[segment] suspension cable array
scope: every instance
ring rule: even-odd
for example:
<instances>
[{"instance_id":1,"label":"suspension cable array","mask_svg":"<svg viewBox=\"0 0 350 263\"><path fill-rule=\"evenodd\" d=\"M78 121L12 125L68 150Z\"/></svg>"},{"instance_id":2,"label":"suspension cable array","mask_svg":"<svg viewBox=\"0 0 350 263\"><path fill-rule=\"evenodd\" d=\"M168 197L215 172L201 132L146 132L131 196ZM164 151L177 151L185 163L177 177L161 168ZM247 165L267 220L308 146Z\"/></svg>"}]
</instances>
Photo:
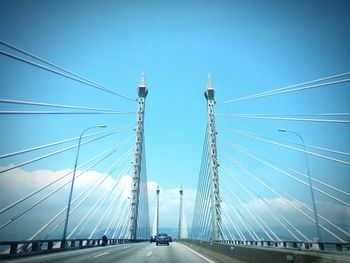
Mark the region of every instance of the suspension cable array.
<instances>
[{"instance_id":1,"label":"suspension cable array","mask_svg":"<svg viewBox=\"0 0 350 263\"><path fill-rule=\"evenodd\" d=\"M220 109L218 113L211 112L217 119L213 129L219 131L214 145L217 150L216 161L220 159L221 165L218 170L220 181L221 224L219 228L222 234L219 238L240 241L281 241L316 242L319 249L325 249L325 244L331 242L346 244L350 242L349 222L346 218L350 210L350 194L347 187L350 183L347 177L350 165L348 144L342 143L349 132L350 114L348 104L327 105L328 97L331 92L336 96L348 96L349 92L346 85L350 80L350 71L268 91L219 102ZM211 206L210 155L214 140L209 139L208 125L204 142L191 234L192 239L213 240ZM293 99L298 96L299 112L289 112L296 107L272 113L261 113L262 108L269 112L277 108L268 106L272 96L284 95L281 100L288 100L289 93L293 93ZM229 105L254 99L257 109L250 109L257 113L225 113ZM317 104L310 108L310 94L318 89L317 97L322 103L322 108ZM277 130L299 136L302 143L298 143L298 138L277 136ZM325 91L324 87L329 87L327 94L323 96L320 91ZM267 105L263 99L269 97L269 101ZM327 132L337 133L337 138Z\"/></svg>"},{"instance_id":2,"label":"suspension cable array","mask_svg":"<svg viewBox=\"0 0 350 263\"><path fill-rule=\"evenodd\" d=\"M118 110L112 108L88 105L81 106L84 95L76 105L69 103L54 103L45 101L37 91L38 99L0 98L0 115L2 123L10 122L15 124L23 120L35 118L46 129L33 129L32 138L29 131L16 131L22 138L35 139L24 145L7 143L0 155L0 164L1 184L6 185L13 181L17 182L13 195L4 196L0 210L1 221L0 226L0 239L13 240L48 240L62 237L62 231L65 225L68 233L62 238L73 239L81 238L96 239L105 235L112 239L141 238L149 238L149 220L146 165L143 120L140 120L140 111ZM54 74L103 92L102 96L114 96L140 104L140 99L136 99L113 90L9 43L0 40L0 55L13 60ZM71 129L63 128L61 133L50 129L50 125L54 122L53 115L63 118ZM102 131L86 131L93 127L104 127L108 125L95 125L100 121L110 125ZM135 169L137 163L138 180L137 195L135 197ZM134 210L138 212L136 222L130 221ZM72 197L67 206L68 191L71 186ZM128 119L128 115L136 115L137 123ZM132 226L136 228L134 237L129 237ZM71 161L76 155L76 164L74 170ZM132 199L137 197L139 201L135 207ZM88 121L83 116L92 116ZM76 134L83 131L80 137ZM95 91L90 89L87 93ZM136 133L136 146L134 139ZM48 129L50 134L45 134ZM7 58L4 62L9 63Z\"/></svg>"}]
</instances>

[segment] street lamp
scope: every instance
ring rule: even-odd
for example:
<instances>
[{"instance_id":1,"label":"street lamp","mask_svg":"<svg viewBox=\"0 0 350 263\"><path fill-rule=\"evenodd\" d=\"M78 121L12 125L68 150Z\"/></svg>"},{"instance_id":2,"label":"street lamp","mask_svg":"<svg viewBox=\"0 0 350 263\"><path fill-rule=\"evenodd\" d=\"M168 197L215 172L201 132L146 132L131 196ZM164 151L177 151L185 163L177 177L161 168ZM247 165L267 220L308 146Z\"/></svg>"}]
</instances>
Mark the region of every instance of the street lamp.
<instances>
[{"instance_id":1,"label":"street lamp","mask_svg":"<svg viewBox=\"0 0 350 263\"><path fill-rule=\"evenodd\" d=\"M319 223L317 210L315 201L312 183L309 166L306 150L305 144L303 139L299 133L292 131L284 129L278 129L279 132L288 132L294 134L299 137L301 141L303 146L303 150L305 158L306 166L307 170L307 174L309 182L311 196L314 213L316 229L317 236L318 238L318 242L322 242L321 234L320 229Z\"/></svg>"},{"instance_id":2,"label":"street lamp","mask_svg":"<svg viewBox=\"0 0 350 263\"><path fill-rule=\"evenodd\" d=\"M79 138L78 148L76 158L74 167L73 176L71 184L70 192L68 201L67 210L64 228L62 240L64 241L63 244L65 247L65 243L67 231L68 222L72 196L74 184L76 169L78 161L79 152L80 150L81 140L83 135L87 130L95 128L105 128L108 126L104 125L96 125L98 126L94 126L86 128L81 134Z\"/></svg>"}]
</instances>

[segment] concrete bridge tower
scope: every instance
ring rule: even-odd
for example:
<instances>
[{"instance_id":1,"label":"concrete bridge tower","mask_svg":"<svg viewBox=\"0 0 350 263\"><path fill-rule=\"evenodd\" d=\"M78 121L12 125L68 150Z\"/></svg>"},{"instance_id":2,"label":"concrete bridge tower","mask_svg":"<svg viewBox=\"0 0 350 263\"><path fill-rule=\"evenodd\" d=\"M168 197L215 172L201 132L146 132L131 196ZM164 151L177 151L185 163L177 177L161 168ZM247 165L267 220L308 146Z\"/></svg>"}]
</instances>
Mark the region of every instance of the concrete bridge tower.
<instances>
[{"instance_id":1,"label":"concrete bridge tower","mask_svg":"<svg viewBox=\"0 0 350 263\"><path fill-rule=\"evenodd\" d=\"M214 113L215 99L214 89L212 86L211 78L209 74L207 88L204 95L207 101L208 122L207 126L208 138L208 146L209 170L210 198L211 220L211 240L218 240L222 239L222 231L221 208L220 201L221 203L219 188L218 164L217 157L216 136L215 117Z\"/></svg>"},{"instance_id":2,"label":"concrete bridge tower","mask_svg":"<svg viewBox=\"0 0 350 263\"><path fill-rule=\"evenodd\" d=\"M188 238L188 233L186 221L184 213L183 200L183 192L182 185L180 185L179 194L180 192L180 202L179 219L179 233L178 237L179 239L184 238Z\"/></svg>"},{"instance_id":3,"label":"concrete bridge tower","mask_svg":"<svg viewBox=\"0 0 350 263\"><path fill-rule=\"evenodd\" d=\"M130 206L129 229L129 239L137 239L138 213L139 207L140 185L141 165L143 156L142 155L143 150L144 128L144 119L145 105L145 101L148 91L146 87L145 82L144 74L142 74L140 84L138 88L138 108L137 115L136 138L135 152L134 163L134 169L132 179L131 201Z\"/></svg>"}]
</instances>

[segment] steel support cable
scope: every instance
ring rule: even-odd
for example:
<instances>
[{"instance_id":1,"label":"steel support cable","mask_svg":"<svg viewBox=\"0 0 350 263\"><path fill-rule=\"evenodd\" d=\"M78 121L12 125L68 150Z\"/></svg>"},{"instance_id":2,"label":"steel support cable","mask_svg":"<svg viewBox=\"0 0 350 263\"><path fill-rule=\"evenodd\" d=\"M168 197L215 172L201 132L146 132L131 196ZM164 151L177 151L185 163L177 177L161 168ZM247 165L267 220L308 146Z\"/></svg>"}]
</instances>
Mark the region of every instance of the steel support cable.
<instances>
[{"instance_id":1,"label":"steel support cable","mask_svg":"<svg viewBox=\"0 0 350 263\"><path fill-rule=\"evenodd\" d=\"M100 225L101 225L102 221L103 220L108 217L111 211L112 207L114 207L116 200L120 198L122 194L122 192L120 192L118 196L118 198L116 194L113 199L110 203L105 211L101 217L100 215L100 218L92 232L88 238L88 239L92 238L95 234ZM113 188L110 192L110 194L115 190L118 185L120 181L117 181L119 182L115 184Z\"/></svg>"},{"instance_id":2,"label":"steel support cable","mask_svg":"<svg viewBox=\"0 0 350 263\"><path fill-rule=\"evenodd\" d=\"M109 223L104 233L106 235L108 234L112 226L112 225L116 225L118 217L118 214L120 217L121 210L123 206L124 205L126 204L125 199L123 201L125 202L117 202L116 205L118 205L113 216L109 222ZM122 194L125 195L125 188L124 191L123 190Z\"/></svg>"},{"instance_id":3,"label":"steel support cable","mask_svg":"<svg viewBox=\"0 0 350 263\"><path fill-rule=\"evenodd\" d=\"M55 146L73 141L79 139L79 136L56 142L42 145L35 147L30 148L14 152L2 155L0 155L0 159L2 159L26 153L31 152L42 149L50 147ZM86 138L101 134L110 132L115 131L123 131L135 126L134 123L133 125L129 125L121 126L114 128L102 131L89 134L81 136L83 137L81 138Z\"/></svg>"},{"instance_id":4,"label":"steel support cable","mask_svg":"<svg viewBox=\"0 0 350 263\"><path fill-rule=\"evenodd\" d=\"M278 92L285 92L293 88L295 88L306 85L315 83L326 80L342 77L349 75L350 75L350 72L345 72L347 73L343 73L327 77L311 81L305 82L298 84L285 87L265 92L259 93L252 95L245 96L240 98L220 102L217 104L223 104L241 101L251 99L257 98L265 96L269 96L270 94L274 95L276 92L278 95ZM320 85L318 84L316 85L312 85L315 86Z\"/></svg>"},{"instance_id":5,"label":"steel support cable","mask_svg":"<svg viewBox=\"0 0 350 263\"><path fill-rule=\"evenodd\" d=\"M231 219L231 216L228 211L223 211L225 212L224 213L226 212L227 214L227 216L233 225L235 229L237 234L239 235L240 239L246 241L246 238L243 233L239 226ZM253 237L250 232L249 229L247 229L249 234Z\"/></svg>"},{"instance_id":6,"label":"steel support cable","mask_svg":"<svg viewBox=\"0 0 350 263\"><path fill-rule=\"evenodd\" d=\"M233 235L231 233L229 229L229 227L227 223L225 222L227 221L223 221L222 224L225 227L226 231L222 231L223 239L226 240L236 240L237 238ZM229 237L228 237L226 233L228 233Z\"/></svg>"},{"instance_id":7,"label":"steel support cable","mask_svg":"<svg viewBox=\"0 0 350 263\"><path fill-rule=\"evenodd\" d=\"M240 238L241 240L245 240L245 237L242 235L241 234L240 230L239 232L236 224L236 222L235 224L226 210L223 210L223 218L228 220L234 228L236 232ZM229 226L226 224L226 226L230 235L232 240L237 240L237 238L234 234L229 231ZM223 223L226 223L225 221L227 220L223 220Z\"/></svg>"},{"instance_id":8,"label":"steel support cable","mask_svg":"<svg viewBox=\"0 0 350 263\"><path fill-rule=\"evenodd\" d=\"M227 127L221 126L218 125L217 127L236 133L238 133L242 135L253 135L262 138L271 139L275 141L282 142L287 142L287 141L276 139L265 136L255 133ZM317 146L309 145L306 144L305 147L315 149L324 151L341 155L350 156L350 153L335 150ZM299 146L304 146L298 143L289 142L287 143Z\"/></svg>"},{"instance_id":9,"label":"steel support cable","mask_svg":"<svg viewBox=\"0 0 350 263\"><path fill-rule=\"evenodd\" d=\"M220 230L222 234L221 239L221 240L223 239L226 240L224 239L228 237L225 235L224 227L223 229L222 223L219 227L219 232Z\"/></svg>"},{"instance_id":10,"label":"steel support cable","mask_svg":"<svg viewBox=\"0 0 350 263\"><path fill-rule=\"evenodd\" d=\"M121 221L120 224L119 238L123 238L124 239L128 238L127 234L128 232L129 225L128 221L129 222L128 218L130 217L130 211L128 210L126 210L126 217L124 217L124 221Z\"/></svg>"},{"instance_id":11,"label":"steel support cable","mask_svg":"<svg viewBox=\"0 0 350 263\"><path fill-rule=\"evenodd\" d=\"M280 241L279 237L271 230L261 218L261 217L254 212L250 211L245 204L241 198L229 187L227 187L228 191L229 189L232 195L233 194L236 199L238 200L241 205L248 213L254 220L259 226L267 236L270 240L274 240L266 230L264 227L265 226L273 235L279 241ZM227 180L224 178L222 179L226 180L227 185L226 186L230 185L229 184L228 180ZM261 224L261 223L264 225L263 227Z\"/></svg>"},{"instance_id":12,"label":"steel support cable","mask_svg":"<svg viewBox=\"0 0 350 263\"><path fill-rule=\"evenodd\" d=\"M37 60L53 67L71 75L78 78L97 86L101 88L103 88L109 90L103 86L99 84L70 71L65 69L64 68L53 63L43 59L35 55L17 47L2 40L0 40L0 44L4 45L17 51L28 56L33 58ZM122 94L118 93L119 94L114 94L122 97L123 97L130 100L136 100L135 98L131 98Z\"/></svg>"},{"instance_id":13,"label":"steel support cable","mask_svg":"<svg viewBox=\"0 0 350 263\"><path fill-rule=\"evenodd\" d=\"M73 214L74 212L80 205L82 203L102 184L108 177L108 175L105 176L98 179L94 182L86 189L77 196L75 200L77 200L81 197L84 196L78 203L70 212L69 215ZM46 239L62 224L65 220L65 218L64 218L59 222L58 222L54 228L48 233L44 239ZM69 239L71 237L71 233L67 238Z\"/></svg>"},{"instance_id":14,"label":"steel support cable","mask_svg":"<svg viewBox=\"0 0 350 263\"><path fill-rule=\"evenodd\" d=\"M320 184L329 188L345 195L350 196L350 193L346 192L331 185L325 183L321 181L314 178L310 178L314 181ZM248 153L253 154L249 156L251 156L256 159L256 158L252 156L253 155L258 157L262 160L267 160L267 159L262 157L257 154L247 150L247 149L244 148L235 144L235 147L239 147L241 152L244 150L246 151L245 155L246 154L250 155ZM339 199L332 196L330 196L326 193L318 188L313 187L313 188L330 197L338 201L340 200L340 203L345 204L343 205L349 206L349 204L344 202ZM307 175L306 175L295 170L287 167L283 167L283 168L296 173L306 178L308 178ZM268 160L269 162L274 164L277 165L276 163L270 160ZM231 144L231 148L232 147L234 147L231 142L230 144L224 143L227 144L227 145ZM304 185L306 183L302 181L301 181ZM269 165L269 166L275 169L275 168ZM263 161L258 160L261 162L263 162ZM298 180L300 179L295 179ZM264 162L267 165L266 163Z\"/></svg>"},{"instance_id":15,"label":"steel support cable","mask_svg":"<svg viewBox=\"0 0 350 263\"><path fill-rule=\"evenodd\" d=\"M70 180L54 190L36 202L20 212L16 214L16 215L12 217L0 226L0 230L4 228L11 223L16 220L23 215L41 203L57 192L70 183L71 183L72 180ZM111 155L109 155L100 160L96 163L92 165L75 177L78 178L87 171L101 162L109 156ZM76 199L75 199L71 202L74 203ZM116 150L115 151L111 153L111 154L115 152ZM3 209L4 210L7 208Z\"/></svg>"},{"instance_id":16,"label":"steel support cable","mask_svg":"<svg viewBox=\"0 0 350 263\"><path fill-rule=\"evenodd\" d=\"M281 217L284 222L300 235L306 240L308 240L308 238L297 228L287 219L272 207L271 206L265 199L256 193L254 194L260 198L260 199L264 201L264 203L270 207ZM232 170L229 169L227 170L232 172L229 174L233 175L233 174ZM292 234L296 239L296 240L300 240L299 239ZM238 180L238 178L236 175L235 180ZM242 184L243 184L242 180L241 183ZM252 191L251 188L250 191ZM246 185L245 187L247 187Z\"/></svg>"},{"instance_id":17,"label":"steel support cable","mask_svg":"<svg viewBox=\"0 0 350 263\"><path fill-rule=\"evenodd\" d=\"M233 206L233 210L235 213L237 217L241 222L242 224L246 229L249 234L252 238L254 240L259 240L259 238L255 231L254 230L251 226L248 221L244 216L237 208ZM227 197L225 198L229 200L228 195L223 192L223 195ZM242 234L244 237L243 231Z\"/></svg>"},{"instance_id":18,"label":"steel support cable","mask_svg":"<svg viewBox=\"0 0 350 263\"><path fill-rule=\"evenodd\" d=\"M210 169L209 154L209 150L207 141L205 141L205 145L204 160L204 168L202 176L202 190L201 188L202 196L202 204L199 208L199 211L201 211L199 225L201 229L206 229L209 233L211 228L210 222L211 216L210 209L211 211L210 202ZM207 135L206 138L207 140Z\"/></svg>"},{"instance_id":19,"label":"steel support cable","mask_svg":"<svg viewBox=\"0 0 350 263\"><path fill-rule=\"evenodd\" d=\"M84 221L86 218L91 212L94 208L96 204L100 202L98 200L96 203L95 201L94 207L93 205L87 213L86 212L84 216L80 221L71 232L70 236L74 234L75 232L80 226ZM118 179L122 174L121 172L120 175L119 174ZM131 148L130 152L131 154L131 150L132 150ZM129 153L128 156L130 155Z\"/></svg>"},{"instance_id":20,"label":"steel support cable","mask_svg":"<svg viewBox=\"0 0 350 263\"><path fill-rule=\"evenodd\" d=\"M269 162L267 162L263 160L265 159L256 154L248 150L247 149L236 144L219 139L221 141L232 148L237 150L244 154L249 156L254 159L264 164L290 178L310 188L310 184L282 170L274 165L267 163ZM312 189L314 189L319 192L336 201L350 208L350 204L326 192L322 190L315 186L312 186Z\"/></svg>"},{"instance_id":21,"label":"steel support cable","mask_svg":"<svg viewBox=\"0 0 350 263\"><path fill-rule=\"evenodd\" d=\"M0 103L14 104L19 105L28 105L32 106L49 107L59 108L68 109L75 109L93 111L104 112L123 113L135 113L137 112L118 110L112 109L108 109L89 107L78 106L68 105L57 104L47 103L38 102L26 101L10 100L4 99L0 99Z\"/></svg>"},{"instance_id":22,"label":"steel support cable","mask_svg":"<svg viewBox=\"0 0 350 263\"><path fill-rule=\"evenodd\" d=\"M68 176L74 172L72 171L68 173L53 181L38 189L24 197L18 200L4 208L0 211L0 215L1 214L22 202L52 185ZM91 166L87 168L84 172L90 169L96 165L104 160L112 154L120 147L128 142L129 141L125 140L115 145L90 159L84 163L78 166L77 169L79 169L83 167L101 156L107 153L109 154L105 156L105 157L98 162ZM129 140L132 138L130 137L127 139Z\"/></svg>"},{"instance_id":23,"label":"steel support cable","mask_svg":"<svg viewBox=\"0 0 350 263\"><path fill-rule=\"evenodd\" d=\"M267 116L249 115L229 114L218 114L218 113L214 115L217 116L219 116L236 118L240 118L257 119L277 120L297 121L314 122L333 123L350 123L350 120L342 120L322 119L317 119L301 118L297 118L277 117Z\"/></svg>"},{"instance_id":24,"label":"steel support cable","mask_svg":"<svg viewBox=\"0 0 350 263\"><path fill-rule=\"evenodd\" d=\"M236 130L232 132L234 132L238 133L247 137L255 138L256 139L267 142L271 144L277 145L297 151L301 152L315 156L325 159L333 161L347 165L350 165L350 162L348 162L334 158L324 155L315 153L310 151L305 151L294 147L279 143L278 142L267 139L262 138L256 135L244 132L241 132Z\"/></svg>"},{"instance_id":25,"label":"steel support cable","mask_svg":"<svg viewBox=\"0 0 350 263\"><path fill-rule=\"evenodd\" d=\"M280 217L281 217L284 222L289 226L288 222L285 221L283 216L277 211L262 197L254 191L247 187L246 184L241 181L238 176L233 173L229 168L224 166L223 168L226 172L228 174L245 189L246 192L254 199L258 199L262 201L266 206L269 213L285 230L295 238L295 240L301 240L282 222L275 214L275 213ZM308 239L303 235L302 234L303 238ZM299 230L298 233L302 233Z\"/></svg>"},{"instance_id":26,"label":"steel support cable","mask_svg":"<svg viewBox=\"0 0 350 263\"><path fill-rule=\"evenodd\" d=\"M253 241L255 237L255 240L260 240L260 239L257 234L249 223L248 221L242 213L236 208L235 207L234 211L239 218L242 223L246 228L248 232L251 236L253 239Z\"/></svg>"},{"instance_id":27,"label":"steel support cable","mask_svg":"<svg viewBox=\"0 0 350 263\"><path fill-rule=\"evenodd\" d=\"M202 201L203 201L201 197L202 193L203 178L202 177L205 164L205 163L207 159L207 142L207 132L206 130L203 146L201 163L200 168L198 181L197 188L195 203L193 220L192 224L192 228L195 232L191 231L192 238L193 237L198 234L199 221L197 221L201 218L199 217L200 207L202 207Z\"/></svg>"},{"instance_id":28,"label":"steel support cable","mask_svg":"<svg viewBox=\"0 0 350 263\"><path fill-rule=\"evenodd\" d=\"M200 197L199 195L200 201L200 205L198 208L198 216L197 214L198 220L197 218L198 223L198 227L203 229L203 228L207 227L206 222L209 221L210 214L209 191L209 187L206 187L207 181L206 179L203 183L202 189L200 191Z\"/></svg>"},{"instance_id":29,"label":"steel support cable","mask_svg":"<svg viewBox=\"0 0 350 263\"><path fill-rule=\"evenodd\" d=\"M210 222L211 221L210 204L209 198L205 198L205 200L204 200L206 205L203 210L202 220L200 222L200 229L202 234L202 238L205 238L210 236L210 233L212 226ZM207 233L203 232L206 231L207 231Z\"/></svg>"},{"instance_id":30,"label":"steel support cable","mask_svg":"<svg viewBox=\"0 0 350 263\"><path fill-rule=\"evenodd\" d=\"M101 85L95 82L81 76L71 71L57 65L53 63L43 59L39 57L15 46L4 41L0 40L0 44L4 45L17 51L28 56L46 64L51 66L64 72L68 73L68 74L83 80L86 82L90 83L93 85L102 89L107 89L105 90L109 92L109 89L108 89ZM136 101L136 99L134 98L129 97L122 94L121 93L113 92L113 94L116 93L115 95L131 100Z\"/></svg>"},{"instance_id":31,"label":"steel support cable","mask_svg":"<svg viewBox=\"0 0 350 263\"><path fill-rule=\"evenodd\" d=\"M235 233L231 233L229 230L230 235L232 240L243 240L245 241L246 240L242 232L240 231L242 230L238 230L238 227L234 221L233 223L233 221L228 213L229 212L223 211L223 218L228 218L228 220L229 220L231 224L234 228L239 237L239 239L233 234ZM228 224L226 227L229 228ZM228 215L225 215L226 214Z\"/></svg>"},{"instance_id":32,"label":"steel support cable","mask_svg":"<svg viewBox=\"0 0 350 263\"><path fill-rule=\"evenodd\" d=\"M128 215L127 202L125 202L122 204L122 208L121 206L120 211L122 211L119 218L115 218L120 220L117 223L115 219L115 221L113 225L115 225L115 228L112 237L112 239L115 239L116 237L117 232L119 229L119 233L118 237L119 239L122 235L122 229L124 226L122 225L127 225Z\"/></svg>"},{"instance_id":33,"label":"steel support cable","mask_svg":"<svg viewBox=\"0 0 350 263\"><path fill-rule=\"evenodd\" d=\"M225 227L223 228L227 231L223 231L222 233L224 237L224 240L228 240L230 237L230 240L235 240L238 238L233 234L235 233L231 233L229 225L227 222L228 220L227 221L226 216L224 212L222 215L222 225ZM229 236L229 237L228 239L226 233L227 232Z\"/></svg>"},{"instance_id":34,"label":"steel support cable","mask_svg":"<svg viewBox=\"0 0 350 263\"><path fill-rule=\"evenodd\" d=\"M57 214L47 223L38 230L29 240L31 240L35 238L50 225L62 214L67 210L67 206L64 208ZM92 167L90 167L88 168L77 176L76 178L77 178L84 173L89 169ZM73 205L77 199L78 201L78 198L75 198L72 202ZM123 157L123 156L119 158L120 161ZM108 172L108 169L107 170Z\"/></svg>"},{"instance_id":35,"label":"steel support cable","mask_svg":"<svg viewBox=\"0 0 350 263\"><path fill-rule=\"evenodd\" d=\"M272 186L272 185L255 174L249 170L241 163L237 160L232 157L231 155L227 154L226 158L230 159L233 162L239 167L247 174L255 180L257 181L272 192L281 198L291 206L302 214L314 223L315 223L315 219L314 219L308 215L303 211L292 203L289 200L279 193L280 192L292 199L292 200L296 202L305 209L312 213L314 211L303 204L280 189ZM324 226L321 224L319 224L321 228L340 241L344 243L346 242L343 239L339 237ZM318 216L320 217L319 213Z\"/></svg>"},{"instance_id":36,"label":"steel support cable","mask_svg":"<svg viewBox=\"0 0 350 263\"><path fill-rule=\"evenodd\" d=\"M74 231L72 231L72 234L77 230L86 218L88 216L89 216L88 220L80 230L77 235L78 235L83 231L84 231L88 224L89 224L93 217L102 205L104 201L108 196L108 192L107 192L100 196L100 197L89 210L84 216L84 217L74 229ZM118 178L127 170L128 166L125 166L123 170L121 171L117 177Z\"/></svg>"},{"instance_id":37,"label":"steel support cable","mask_svg":"<svg viewBox=\"0 0 350 263\"><path fill-rule=\"evenodd\" d=\"M259 220L270 232L278 241L282 241L281 240L275 233L266 223L257 213L253 212L253 213ZM274 240L269 236L269 235L268 235L270 239ZM226 179L226 180L228 183L230 182ZM243 199L240 198L242 202ZM235 192L234 190L233 192ZM238 194L237 195L238 197Z\"/></svg>"},{"instance_id":38,"label":"steel support cable","mask_svg":"<svg viewBox=\"0 0 350 263\"><path fill-rule=\"evenodd\" d=\"M61 215L66 211L67 207L67 206L64 208L57 214L47 223L36 232L29 240L31 240L35 238L43 231L53 222ZM79 199L77 198L75 198L72 202L72 204Z\"/></svg>"},{"instance_id":39,"label":"steel support cable","mask_svg":"<svg viewBox=\"0 0 350 263\"><path fill-rule=\"evenodd\" d=\"M258 98L270 96L276 95L293 92L306 90L315 88L327 86L337 84L345 83L350 81L350 78L349 78L347 79L346 79L335 81L324 83L313 85L303 87L299 88L295 88L287 90L275 92L268 93L263 95L252 97L250 98Z\"/></svg>"},{"instance_id":40,"label":"steel support cable","mask_svg":"<svg viewBox=\"0 0 350 263\"><path fill-rule=\"evenodd\" d=\"M345 195L350 196L350 193L344 191L333 186L323 182L319 180L314 178L313 181L314 181L333 190L338 191L336 192L341 193ZM295 170L291 168L285 167L284 168L290 171L298 174L304 177L305 178L309 178L305 174ZM275 163L270 160L268 160L272 163Z\"/></svg>"},{"instance_id":41,"label":"steel support cable","mask_svg":"<svg viewBox=\"0 0 350 263\"><path fill-rule=\"evenodd\" d=\"M225 115L236 116L248 116L246 117L253 116L276 116L289 117L296 116L301 117L310 116L317 117L315 116L332 117L339 117L337 116L345 117L349 117L350 115L350 113L341 113L337 112L339 113L315 113L305 114L307 113L299 114L269 114L261 113L263 114L257 113L243 113L227 114ZM215 113L214 115L223 115L221 114Z\"/></svg>"},{"instance_id":42,"label":"steel support cable","mask_svg":"<svg viewBox=\"0 0 350 263\"><path fill-rule=\"evenodd\" d=\"M70 211L69 215L73 214L76 209L93 193L102 185L109 176L109 174L112 174L116 166L119 164L129 156L130 156L131 152L132 148L124 154L113 164L102 173L105 173L106 175L98 179L94 182L76 197L72 202L72 205L75 201L79 200L79 198L83 196L83 197L74 208ZM65 219L62 219L53 229L46 237L45 239L50 235L63 223ZM70 233L68 237L69 238L72 236L73 232Z\"/></svg>"},{"instance_id":43,"label":"steel support cable","mask_svg":"<svg viewBox=\"0 0 350 263\"><path fill-rule=\"evenodd\" d=\"M235 213L237 217L241 222L244 227L245 227L247 231L254 240L254 237L250 230L242 219L237 213L236 208L235 209L234 204L231 205L231 206L235 212ZM239 227L237 224L235 227L236 233L240 236L241 240L246 240L246 238L242 231ZM222 192L224 198L228 200L230 200L230 199L226 193L224 192ZM225 211L227 214L228 218L231 218L231 213L230 215L229 211ZM258 238L257 236L256 234L256 238Z\"/></svg>"},{"instance_id":44,"label":"steel support cable","mask_svg":"<svg viewBox=\"0 0 350 263\"><path fill-rule=\"evenodd\" d=\"M139 215L139 220L140 224L138 224L138 232L139 232L141 236L139 237L144 238L148 238L150 235L148 228L149 226L149 216L148 209L149 211L148 201L147 180L147 171L146 162L145 141L143 141L142 153L141 166L140 181L141 185L140 190L140 201L141 207Z\"/></svg>"},{"instance_id":45,"label":"steel support cable","mask_svg":"<svg viewBox=\"0 0 350 263\"><path fill-rule=\"evenodd\" d=\"M197 189L197 193L200 195L198 197L200 202L198 207L197 214L196 214L194 219L196 222L197 233L198 235L203 232L202 231L205 226L207 219L210 213L208 212L209 210L209 205L207 195L204 191L204 186L203 189L199 189L199 192Z\"/></svg>"},{"instance_id":46,"label":"steel support cable","mask_svg":"<svg viewBox=\"0 0 350 263\"><path fill-rule=\"evenodd\" d=\"M237 217L252 238L254 240L259 240L259 238L258 236L247 220L236 207L233 206L234 202L232 202L232 206L233 210L235 213ZM230 200L229 195L224 191L222 191L222 193L225 199ZM245 237L242 231L241 233L244 238L246 238Z\"/></svg>"},{"instance_id":47,"label":"steel support cable","mask_svg":"<svg viewBox=\"0 0 350 263\"><path fill-rule=\"evenodd\" d=\"M46 154L24 162L14 166L0 171L0 173L4 173L26 165L32 163L58 154L78 147L79 145L77 144L75 144L75 145L67 147L63 149L52 152L53 153ZM114 132L107 134L94 139L92 139L88 141L80 143L80 145L82 145L90 143L95 141L106 137L112 135L116 133L117 132Z\"/></svg>"},{"instance_id":48,"label":"steel support cable","mask_svg":"<svg viewBox=\"0 0 350 263\"><path fill-rule=\"evenodd\" d=\"M125 221L125 217L127 214L127 208L126 206L127 202L121 202L115 214L115 216L111 221L111 223L107 229L104 234L107 235L108 235L112 226L114 226L114 230L111 236L112 236L112 239L116 239L115 238L116 233L120 226L119 226L123 220L123 217Z\"/></svg>"},{"instance_id":49,"label":"steel support cable","mask_svg":"<svg viewBox=\"0 0 350 263\"><path fill-rule=\"evenodd\" d=\"M80 77L70 76L57 70L52 69L34 62L28 60L20 57L1 50L0 49L0 54L1 54L8 57L25 63L36 67L67 78L78 82L94 88L114 95L130 100L135 101L137 101L137 99L129 97L100 85L92 82Z\"/></svg>"},{"instance_id":50,"label":"steel support cable","mask_svg":"<svg viewBox=\"0 0 350 263\"><path fill-rule=\"evenodd\" d=\"M199 209L199 213L198 215L199 219L197 219L198 221L198 228L202 230L199 230L202 232L203 229L205 229L209 228L209 230L211 226L208 226L210 219L210 208L209 195L210 195L209 191L208 180L205 180L208 178L208 174L205 175L207 175L204 179L202 188L200 194L201 194L200 199L201 203L198 209Z\"/></svg>"},{"instance_id":51,"label":"steel support cable","mask_svg":"<svg viewBox=\"0 0 350 263\"><path fill-rule=\"evenodd\" d=\"M114 111L110 112L103 112L99 111L93 112L80 112L76 111L71 112L63 111L0 111L0 115L107 115L112 114L110 115L123 114L135 114L135 112L129 111L121 112L123 111L117 112Z\"/></svg>"}]
</instances>

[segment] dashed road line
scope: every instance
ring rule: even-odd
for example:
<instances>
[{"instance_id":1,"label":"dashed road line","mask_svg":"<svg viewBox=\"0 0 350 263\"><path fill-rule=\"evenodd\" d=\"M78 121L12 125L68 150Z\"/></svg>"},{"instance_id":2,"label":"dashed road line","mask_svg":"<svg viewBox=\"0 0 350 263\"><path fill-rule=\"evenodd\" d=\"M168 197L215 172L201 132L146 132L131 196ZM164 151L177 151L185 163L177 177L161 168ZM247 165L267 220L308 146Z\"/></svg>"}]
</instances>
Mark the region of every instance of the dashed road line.
<instances>
[{"instance_id":1,"label":"dashed road line","mask_svg":"<svg viewBox=\"0 0 350 263\"><path fill-rule=\"evenodd\" d=\"M94 256L94 258L95 258L109 254L111 252L105 252Z\"/></svg>"},{"instance_id":2,"label":"dashed road line","mask_svg":"<svg viewBox=\"0 0 350 263\"><path fill-rule=\"evenodd\" d=\"M153 251L149 251L147 255L146 254L147 257L151 256L152 252Z\"/></svg>"}]
</instances>

